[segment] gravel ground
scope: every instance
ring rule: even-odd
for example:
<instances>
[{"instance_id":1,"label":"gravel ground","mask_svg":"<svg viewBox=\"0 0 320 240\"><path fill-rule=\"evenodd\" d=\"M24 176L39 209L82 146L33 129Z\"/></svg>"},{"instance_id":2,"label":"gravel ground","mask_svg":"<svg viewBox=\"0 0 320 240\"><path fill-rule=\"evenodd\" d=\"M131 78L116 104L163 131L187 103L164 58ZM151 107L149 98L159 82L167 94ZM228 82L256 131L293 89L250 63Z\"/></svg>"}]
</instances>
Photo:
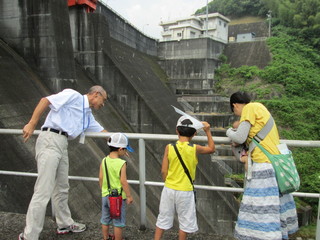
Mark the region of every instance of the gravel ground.
<instances>
[{"instance_id":1,"label":"gravel ground","mask_svg":"<svg viewBox=\"0 0 320 240\"><path fill-rule=\"evenodd\" d=\"M88 222L78 221L87 225L87 230L81 233L74 233L63 235L56 235L56 225L54 221L50 217L46 217L45 224L42 232L40 236L39 240L102 240L101 227L99 223ZM0 212L0 240L17 240L19 235L22 231L25 225L25 214L20 214L4 212ZM154 235L154 229L148 229L144 231L140 231L137 227L133 227L127 226L124 231L124 236L125 240L152 240ZM232 237L228 236L224 236L212 234L197 233L195 234L191 234L188 236L188 240L236 240ZM174 240L178 239L177 231L169 230L164 233L163 240ZM304 238L293 236L289 240L315 240L310 238Z\"/></svg>"},{"instance_id":2,"label":"gravel ground","mask_svg":"<svg viewBox=\"0 0 320 240\"><path fill-rule=\"evenodd\" d=\"M77 233L62 235L57 235L55 231L56 229L56 224L50 217L46 217L45 224L39 240L102 240L101 228L100 224L97 223L78 221L87 224L87 230L81 233ZM4 212L0 212L0 240L17 240L19 233L21 233L24 227L25 223L25 215L23 214L10 213ZM148 229L144 231L140 231L137 227L125 227L124 234L125 240L153 240L154 230ZM211 234L203 234L198 233L194 234L191 234L188 236L188 240L234 240L234 238L226 236L219 236ZM177 231L165 231L163 239L166 240L178 239Z\"/></svg>"}]
</instances>

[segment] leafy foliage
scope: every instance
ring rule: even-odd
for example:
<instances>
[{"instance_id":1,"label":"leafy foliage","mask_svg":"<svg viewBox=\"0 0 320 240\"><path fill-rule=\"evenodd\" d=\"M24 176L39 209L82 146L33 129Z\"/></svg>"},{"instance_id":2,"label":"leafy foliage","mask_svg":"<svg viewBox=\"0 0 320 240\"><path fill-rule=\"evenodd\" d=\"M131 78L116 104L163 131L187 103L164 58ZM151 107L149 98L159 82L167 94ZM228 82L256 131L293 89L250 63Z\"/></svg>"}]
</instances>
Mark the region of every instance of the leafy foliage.
<instances>
[{"instance_id":1,"label":"leafy foliage","mask_svg":"<svg viewBox=\"0 0 320 240\"><path fill-rule=\"evenodd\" d=\"M297 97L293 99L284 98L277 100L266 100L262 101L272 113L276 120L279 129L280 135L282 139L311 140L318 140L320 131L320 119L313 114L320 111L320 104L318 101L303 99ZM320 152L320 148L293 148L292 150L301 180L301 186L299 191L306 192L320 192L320 165L319 160ZM309 198L304 201L308 201L315 209L318 203L318 199L311 199Z\"/></svg>"},{"instance_id":2,"label":"leafy foliage","mask_svg":"<svg viewBox=\"0 0 320 240\"><path fill-rule=\"evenodd\" d=\"M267 43L272 54L272 60L265 69L259 69L254 66L243 66L239 68L231 68L229 64L224 64L216 72L215 78L217 79L217 91L225 93L226 89L241 90L247 91L253 93L255 99L263 103L270 111L273 115L277 123L281 139L306 140L320 140L320 119L318 115L320 111L320 75L319 64L320 54L298 36L290 35L298 30L291 28L287 28L280 25L273 29L273 37L269 38ZM294 157L301 180L301 186L299 191L315 193L320 192L320 164L319 160L320 152L320 148L293 148ZM310 204L316 211L318 204L318 199L307 198L303 200Z\"/></svg>"},{"instance_id":3,"label":"leafy foliage","mask_svg":"<svg viewBox=\"0 0 320 240\"><path fill-rule=\"evenodd\" d=\"M318 0L242 0L215 0L208 3L208 12L211 13L218 12L229 17L255 16L266 17L267 12L271 11L272 21L273 19L273 25L279 24L286 27L294 28L298 36L311 45L318 48L320 47L320 1ZM197 10L195 14L206 14L206 6Z\"/></svg>"},{"instance_id":4,"label":"leafy foliage","mask_svg":"<svg viewBox=\"0 0 320 240\"><path fill-rule=\"evenodd\" d=\"M229 17L250 16L261 16L266 17L266 13L271 10L272 20L272 37L268 39L267 43L272 55L272 60L265 69L259 69L254 66L243 66L239 68L230 68L224 56L221 67L217 70L215 76L216 82L215 89L218 93L228 96L235 91L241 90L250 92L256 100L265 104L274 117L278 126L281 139L308 140L320 140L320 120L319 116L320 108L320 56L319 52L320 46L320 0L214 0L209 3L209 13L218 12ZM320 164L319 160L320 148L292 148L297 167L301 180L300 192L320 193ZM311 205L317 214L318 199L307 198L303 200ZM200 9L195 13L205 13L206 7Z\"/></svg>"},{"instance_id":5,"label":"leafy foliage","mask_svg":"<svg viewBox=\"0 0 320 240\"><path fill-rule=\"evenodd\" d=\"M264 6L266 5L260 0L215 0L208 3L208 11L209 13L218 12L224 15L229 16L235 16L239 17L243 16L250 15L258 16L265 15L267 11ZM202 14L206 13L206 7L204 7L196 11L196 15L198 14Z\"/></svg>"},{"instance_id":6,"label":"leafy foliage","mask_svg":"<svg viewBox=\"0 0 320 240\"><path fill-rule=\"evenodd\" d=\"M313 50L310 46L300 43L298 39L285 33L283 27L280 27L274 30L277 36L268 39L268 44L273 55L272 62L261 74L261 77L270 83L279 83L284 85L287 97L298 96L306 98L318 99L320 96L320 83L319 78L320 74L319 65L320 55Z\"/></svg>"}]
</instances>

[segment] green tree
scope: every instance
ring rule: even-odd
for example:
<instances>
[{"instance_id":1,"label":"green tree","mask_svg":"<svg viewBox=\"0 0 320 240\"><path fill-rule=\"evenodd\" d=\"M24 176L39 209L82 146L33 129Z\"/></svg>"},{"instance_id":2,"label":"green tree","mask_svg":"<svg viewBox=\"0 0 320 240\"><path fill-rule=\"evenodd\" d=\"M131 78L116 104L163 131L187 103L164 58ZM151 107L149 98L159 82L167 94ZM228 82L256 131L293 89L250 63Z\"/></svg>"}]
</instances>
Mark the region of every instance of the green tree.
<instances>
[{"instance_id":1,"label":"green tree","mask_svg":"<svg viewBox=\"0 0 320 240\"><path fill-rule=\"evenodd\" d=\"M267 11L264 7L264 3L260 0L216 0L208 3L208 9L209 13L219 12L221 14L228 16L240 16L251 15L249 16L265 15ZM202 14L206 13L206 6L196 11L196 14Z\"/></svg>"}]
</instances>

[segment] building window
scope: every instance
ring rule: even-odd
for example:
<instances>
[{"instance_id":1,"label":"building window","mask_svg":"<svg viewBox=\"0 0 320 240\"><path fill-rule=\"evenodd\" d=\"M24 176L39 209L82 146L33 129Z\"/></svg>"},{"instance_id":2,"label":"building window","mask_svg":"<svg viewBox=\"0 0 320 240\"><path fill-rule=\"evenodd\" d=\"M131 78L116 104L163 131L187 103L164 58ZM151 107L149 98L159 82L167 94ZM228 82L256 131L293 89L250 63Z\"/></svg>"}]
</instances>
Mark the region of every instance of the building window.
<instances>
[{"instance_id":1,"label":"building window","mask_svg":"<svg viewBox=\"0 0 320 240\"><path fill-rule=\"evenodd\" d=\"M183 35L181 33L177 33L177 37L181 37Z\"/></svg>"},{"instance_id":2,"label":"building window","mask_svg":"<svg viewBox=\"0 0 320 240\"><path fill-rule=\"evenodd\" d=\"M227 24L225 23L224 23L224 27L225 29Z\"/></svg>"},{"instance_id":3,"label":"building window","mask_svg":"<svg viewBox=\"0 0 320 240\"><path fill-rule=\"evenodd\" d=\"M221 27L221 20L219 20L219 24Z\"/></svg>"},{"instance_id":4,"label":"building window","mask_svg":"<svg viewBox=\"0 0 320 240\"><path fill-rule=\"evenodd\" d=\"M190 31L190 36L191 38L195 38L196 37L196 33L194 31Z\"/></svg>"}]
</instances>

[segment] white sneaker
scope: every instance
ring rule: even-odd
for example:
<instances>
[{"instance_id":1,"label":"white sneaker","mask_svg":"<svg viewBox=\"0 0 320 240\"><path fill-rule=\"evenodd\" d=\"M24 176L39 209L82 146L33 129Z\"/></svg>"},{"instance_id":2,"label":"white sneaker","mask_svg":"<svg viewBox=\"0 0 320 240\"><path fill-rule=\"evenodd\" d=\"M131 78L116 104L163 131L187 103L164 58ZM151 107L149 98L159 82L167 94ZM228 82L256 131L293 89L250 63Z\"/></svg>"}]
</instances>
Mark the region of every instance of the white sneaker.
<instances>
[{"instance_id":1,"label":"white sneaker","mask_svg":"<svg viewBox=\"0 0 320 240\"><path fill-rule=\"evenodd\" d=\"M65 228L57 228L57 234L66 234L72 232L77 233L82 232L86 230L86 225L84 224L79 223L75 222L73 224Z\"/></svg>"}]
</instances>

